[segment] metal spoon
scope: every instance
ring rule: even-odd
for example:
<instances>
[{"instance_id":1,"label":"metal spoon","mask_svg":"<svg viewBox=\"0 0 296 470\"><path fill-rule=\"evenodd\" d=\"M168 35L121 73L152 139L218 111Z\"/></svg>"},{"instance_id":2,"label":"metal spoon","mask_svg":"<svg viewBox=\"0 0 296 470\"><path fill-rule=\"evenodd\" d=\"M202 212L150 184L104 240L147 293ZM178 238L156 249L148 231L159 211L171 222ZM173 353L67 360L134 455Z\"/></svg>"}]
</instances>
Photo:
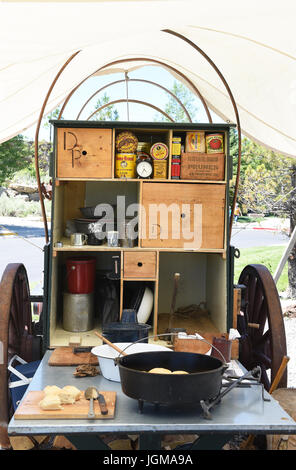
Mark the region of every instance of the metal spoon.
<instances>
[{"instance_id":1,"label":"metal spoon","mask_svg":"<svg viewBox=\"0 0 296 470\"><path fill-rule=\"evenodd\" d=\"M85 393L84 394L86 399L90 401L88 416L88 418L95 418L94 407L94 398L95 400L98 396L98 393L95 387L88 387L85 391Z\"/></svg>"}]
</instances>

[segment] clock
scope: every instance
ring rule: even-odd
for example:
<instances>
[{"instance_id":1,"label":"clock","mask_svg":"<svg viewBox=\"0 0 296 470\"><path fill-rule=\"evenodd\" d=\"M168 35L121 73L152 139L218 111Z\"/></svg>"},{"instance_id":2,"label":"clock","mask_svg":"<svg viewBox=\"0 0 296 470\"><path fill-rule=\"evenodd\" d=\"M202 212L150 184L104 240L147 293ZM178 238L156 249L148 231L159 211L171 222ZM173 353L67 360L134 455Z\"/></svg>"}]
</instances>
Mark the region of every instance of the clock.
<instances>
[{"instance_id":1,"label":"clock","mask_svg":"<svg viewBox=\"0 0 296 470\"><path fill-rule=\"evenodd\" d=\"M153 172L153 167L152 160L149 158L147 158L143 160L141 159L137 159L136 164L136 173L138 178L147 179L151 177Z\"/></svg>"}]
</instances>

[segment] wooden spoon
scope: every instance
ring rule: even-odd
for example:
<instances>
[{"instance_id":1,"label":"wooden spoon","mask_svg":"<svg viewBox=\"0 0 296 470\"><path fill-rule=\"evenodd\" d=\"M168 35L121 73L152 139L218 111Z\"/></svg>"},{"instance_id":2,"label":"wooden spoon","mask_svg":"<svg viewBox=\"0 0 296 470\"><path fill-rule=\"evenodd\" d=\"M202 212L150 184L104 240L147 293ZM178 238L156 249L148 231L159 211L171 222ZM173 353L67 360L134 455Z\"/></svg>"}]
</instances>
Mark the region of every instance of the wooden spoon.
<instances>
[{"instance_id":1,"label":"wooden spoon","mask_svg":"<svg viewBox=\"0 0 296 470\"><path fill-rule=\"evenodd\" d=\"M101 339L105 342L111 347L121 354L125 356L126 355L128 354L124 352L124 351L119 348L114 344L107 339L99 333L95 331L94 333Z\"/></svg>"}]
</instances>

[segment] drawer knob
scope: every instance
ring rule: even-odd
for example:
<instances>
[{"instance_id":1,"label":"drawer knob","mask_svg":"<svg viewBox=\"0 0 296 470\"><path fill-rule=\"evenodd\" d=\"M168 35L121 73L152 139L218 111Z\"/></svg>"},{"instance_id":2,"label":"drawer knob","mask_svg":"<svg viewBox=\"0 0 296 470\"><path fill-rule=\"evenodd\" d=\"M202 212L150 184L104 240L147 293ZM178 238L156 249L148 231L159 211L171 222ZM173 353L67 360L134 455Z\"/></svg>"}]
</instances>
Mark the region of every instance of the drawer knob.
<instances>
[{"instance_id":1,"label":"drawer knob","mask_svg":"<svg viewBox=\"0 0 296 470\"><path fill-rule=\"evenodd\" d=\"M143 263L141 262L136 263L138 264L138 267L142 267L143 265Z\"/></svg>"}]
</instances>

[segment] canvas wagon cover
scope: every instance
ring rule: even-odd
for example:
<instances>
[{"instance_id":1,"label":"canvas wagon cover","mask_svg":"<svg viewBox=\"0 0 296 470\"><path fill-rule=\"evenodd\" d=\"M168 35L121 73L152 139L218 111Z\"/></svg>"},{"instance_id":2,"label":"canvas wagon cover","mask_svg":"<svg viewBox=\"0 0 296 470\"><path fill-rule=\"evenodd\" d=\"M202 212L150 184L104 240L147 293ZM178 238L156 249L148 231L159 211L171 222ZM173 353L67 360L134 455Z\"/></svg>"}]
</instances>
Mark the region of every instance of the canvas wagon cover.
<instances>
[{"instance_id":1,"label":"canvas wagon cover","mask_svg":"<svg viewBox=\"0 0 296 470\"><path fill-rule=\"evenodd\" d=\"M131 1L110 0L106 1L15 2L11 1L0 2L1 27L0 32L0 142L4 142L37 122L41 107L49 88L57 73L73 53L80 51L65 69L52 91L44 113L52 111L77 84L93 73L112 73L116 71L128 71L147 64L144 60L123 62L131 58L154 59L176 69L189 78L202 94L210 109L225 120L235 122L234 109L224 84L205 58L186 42L164 30L169 29L186 37L204 51L215 63L231 88L239 112L243 134L275 150L291 156L296 156L295 120L296 116L296 46L295 35L296 3L292 0L250 0L246 2L209 0L205 1L143 0ZM105 66L114 62L118 63L112 66Z\"/></svg>"}]
</instances>

